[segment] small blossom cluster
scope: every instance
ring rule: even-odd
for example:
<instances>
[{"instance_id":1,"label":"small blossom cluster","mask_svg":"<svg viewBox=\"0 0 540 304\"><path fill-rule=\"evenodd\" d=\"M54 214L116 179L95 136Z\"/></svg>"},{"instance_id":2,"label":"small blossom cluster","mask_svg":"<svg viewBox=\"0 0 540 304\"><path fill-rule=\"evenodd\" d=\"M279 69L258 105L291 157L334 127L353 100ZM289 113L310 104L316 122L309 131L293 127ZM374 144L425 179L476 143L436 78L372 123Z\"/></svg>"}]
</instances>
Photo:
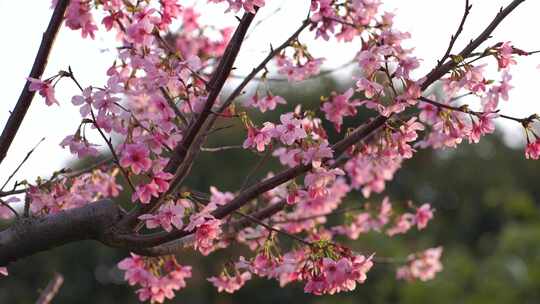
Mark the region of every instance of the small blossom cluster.
<instances>
[{"instance_id":1,"label":"small blossom cluster","mask_svg":"<svg viewBox=\"0 0 540 304\"><path fill-rule=\"evenodd\" d=\"M415 226L419 230L425 229L429 221L433 218L435 210L427 203L423 204L419 207L413 207L409 201L409 205L416 211L413 213L409 212L405 212L401 214L395 214L395 213L388 197L385 196L377 213L370 210L371 205L366 203L365 210L355 215L349 216L345 224L332 227L331 232L337 235L345 235L351 239L357 239L359 235L367 233L371 231L382 232L389 236L406 233Z\"/></svg>"},{"instance_id":2,"label":"small blossom cluster","mask_svg":"<svg viewBox=\"0 0 540 304\"><path fill-rule=\"evenodd\" d=\"M301 163L313 163L316 168L320 164L323 158L332 157L332 152L328 145L326 138L326 132L321 128L319 119L310 118L306 116L302 117L299 113L294 112L291 112L280 115L280 124L274 124L269 122L265 122L263 127L259 129L255 127L251 121L246 121L245 125L248 132L248 136L243 145L246 148L255 148L260 152L265 151L274 138L281 144L285 146L293 146L293 149L280 148L274 151L274 156L279 156L282 163L291 166L295 166Z\"/></svg>"},{"instance_id":3,"label":"small blossom cluster","mask_svg":"<svg viewBox=\"0 0 540 304\"><path fill-rule=\"evenodd\" d=\"M218 289L218 292L224 292L232 294L238 290L243 287L246 282L251 279L251 273L246 271L241 273L237 271L235 275L233 276L224 271L220 276L216 277L211 277L207 279L210 282Z\"/></svg>"},{"instance_id":4,"label":"small blossom cluster","mask_svg":"<svg viewBox=\"0 0 540 304\"><path fill-rule=\"evenodd\" d=\"M159 258L147 258L131 253L131 256L124 259L118 263L118 268L125 271L124 279L131 285L138 285L140 288L136 291L140 301L145 301L149 300L152 303L162 303L167 299L172 299L175 295L175 291L182 289L186 286L185 280L192 277L191 266L183 266L178 263L174 256L170 256Z\"/></svg>"},{"instance_id":5,"label":"small blossom cluster","mask_svg":"<svg viewBox=\"0 0 540 304\"><path fill-rule=\"evenodd\" d=\"M296 82L305 80L311 77L316 75L320 73L320 68L323 62L323 58L314 58L310 55L294 55L295 60L291 60L283 54L276 57L276 63L278 67L278 73L282 75L286 76L289 82Z\"/></svg>"},{"instance_id":6,"label":"small blossom cluster","mask_svg":"<svg viewBox=\"0 0 540 304\"><path fill-rule=\"evenodd\" d=\"M442 271L443 266L440 260L443 251L443 247L438 247L434 248L431 248L419 253L409 255L407 265L398 268L396 275L397 279L402 279L408 281L420 280L421 281L426 281L434 279L436 274Z\"/></svg>"},{"instance_id":7,"label":"small blossom cluster","mask_svg":"<svg viewBox=\"0 0 540 304\"><path fill-rule=\"evenodd\" d=\"M94 170L93 172L83 174L77 177L72 178L62 177L49 183L43 183L37 186L30 186L27 194L30 200L30 212L35 216L58 213L63 210L77 208L100 199L116 197L119 195L122 188L116 181L116 177L118 174L118 170L112 170L112 172L106 172L99 170Z\"/></svg>"},{"instance_id":8,"label":"small blossom cluster","mask_svg":"<svg viewBox=\"0 0 540 304\"><path fill-rule=\"evenodd\" d=\"M354 152L350 160L346 163L344 168L351 181L351 186L356 189L361 189L364 196L369 197L372 192L381 193L385 188L385 183L393 178L394 173L400 168L403 160L411 158L416 150L409 144L418 138L418 132L424 129L423 125L414 117L397 127L387 126L372 142L365 143Z\"/></svg>"},{"instance_id":9,"label":"small blossom cluster","mask_svg":"<svg viewBox=\"0 0 540 304\"><path fill-rule=\"evenodd\" d=\"M51 80L47 80L43 81L39 79L31 78L26 79L30 82L29 87L29 91L31 91L38 92L41 96L45 98L45 102L47 106L51 106L54 104L59 104L55 96L55 90Z\"/></svg>"},{"instance_id":10,"label":"small blossom cluster","mask_svg":"<svg viewBox=\"0 0 540 304\"><path fill-rule=\"evenodd\" d=\"M239 12L242 8L246 11L255 14L257 8L260 8L265 6L265 0L209 0L209 2L214 3L218 3L227 2L229 6L227 10L228 11Z\"/></svg>"},{"instance_id":11,"label":"small blossom cluster","mask_svg":"<svg viewBox=\"0 0 540 304\"><path fill-rule=\"evenodd\" d=\"M278 104L287 104L284 98L279 96L275 96L268 90L267 93L262 99L257 92L250 98L246 100L247 101L243 104L247 107L259 108L260 112L264 113L268 110L272 111L275 110Z\"/></svg>"},{"instance_id":12,"label":"small blossom cluster","mask_svg":"<svg viewBox=\"0 0 540 304\"><path fill-rule=\"evenodd\" d=\"M329 99L323 103L321 109L325 114L325 118L329 121L333 123L337 131L340 132L344 117L357 115L356 107L361 105L360 101L356 99L350 100L354 92L352 88L341 95L338 95L334 93L332 95Z\"/></svg>"},{"instance_id":13,"label":"small blossom cluster","mask_svg":"<svg viewBox=\"0 0 540 304\"><path fill-rule=\"evenodd\" d=\"M441 108L429 103L421 102L418 106L421 111L419 116L422 122L430 126L432 130L420 144L421 147L429 147L438 148L449 147L454 148L465 139L472 143L478 143L482 136L493 133L495 129L494 119L499 117L498 110L500 100L508 101L510 91L513 87L510 83L511 79L510 70L511 66L516 63L514 55L526 55L526 53L511 46L509 41L495 47L487 49L486 53L491 53L497 60L502 79L497 82L485 78L486 64L479 65L463 64L461 68L456 70L448 77L442 79L443 84L444 98L432 98L444 106L459 109L459 111ZM472 112L466 104L460 104L460 98L456 98L460 93L473 94L481 98L481 112Z\"/></svg>"},{"instance_id":14,"label":"small blossom cluster","mask_svg":"<svg viewBox=\"0 0 540 304\"><path fill-rule=\"evenodd\" d=\"M305 283L304 292L316 295L331 294L354 290L357 284L363 283L367 278L366 273L373 267L372 256L368 257L354 253L349 249L322 239L315 242L312 246L296 249L283 255L275 254L273 248L276 244L269 244L268 239L264 247L255 257L250 260L240 257L240 261L235 264L236 273L249 273L261 277L278 280L281 286L297 281Z\"/></svg>"},{"instance_id":15,"label":"small blossom cluster","mask_svg":"<svg viewBox=\"0 0 540 304\"><path fill-rule=\"evenodd\" d=\"M329 40L331 36L335 36L338 40L350 41L355 37L359 35L359 28L373 26L378 23L375 19L379 12L381 1L374 0L339 1L323 0L311 0L311 10L313 14L311 17L312 24L311 29L316 31L316 37L321 37L325 40ZM354 24L358 26L350 26Z\"/></svg>"},{"instance_id":16,"label":"small blossom cluster","mask_svg":"<svg viewBox=\"0 0 540 304\"><path fill-rule=\"evenodd\" d=\"M160 227L169 232L173 230L173 228L179 229L179 230L183 228L183 219L185 215L186 209L191 207L192 203L187 200L181 199L176 203L171 201L167 202L159 207L159 209L153 214L145 214L140 216L139 219L145 221L147 229L152 229Z\"/></svg>"}]
</instances>

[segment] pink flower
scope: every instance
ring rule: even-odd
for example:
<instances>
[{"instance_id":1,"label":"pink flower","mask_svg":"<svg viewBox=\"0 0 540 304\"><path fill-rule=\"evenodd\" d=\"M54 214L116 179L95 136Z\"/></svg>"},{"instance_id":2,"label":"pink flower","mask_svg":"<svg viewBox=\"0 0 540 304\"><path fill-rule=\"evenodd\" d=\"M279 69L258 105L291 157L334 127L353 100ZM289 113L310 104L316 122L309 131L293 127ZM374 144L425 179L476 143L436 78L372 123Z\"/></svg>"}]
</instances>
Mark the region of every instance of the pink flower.
<instances>
[{"instance_id":1,"label":"pink flower","mask_svg":"<svg viewBox=\"0 0 540 304\"><path fill-rule=\"evenodd\" d=\"M244 141L243 146L244 149L251 148L256 148L257 151L262 152L266 149L266 146L270 144L272 139L275 127L271 122L265 122L263 127L260 130L248 125L248 138Z\"/></svg>"},{"instance_id":2,"label":"pink flower","mask_svg":"<svg viewBox=\"0 0 540 304\"><path fill-rule=\"evenodd\" d=\"M371 75L381 67L382 60L377 52L377 48L372 48L374 49L362 51L357 55L357 59L360 66L365 75Z\"/></svg>"},{"instance_id":3,"label":"pink flower","mask_svg":"<svg viewBox=\"0 0 540 304\"><path fill-rule=\"evenodd\" d=\"M0 267L0 275L7 276L8 276L8 271L6 267Z\"/></svg>"},{"instance_id":4,"label":"pink flower","mask_svg":"<svg viewBox=\"0 0 540 304\"><path fill-rule=\"evenodd\" d=\"M329 258L323 258L323 271L325 274L327 282L331 285L341 285L347 278L347 274L352 272L352 267L351 263L346 259L342 258L337 262Z\"/></svg>"},{"instance_id":5,"label":"pink flower","mask_svg":"<svg viewBox=\"0 0 540 304\"><path fill-rule=\"evenodd\" d=\"M218 3L224 2L228 2L229 6L228 11L231 10L235 12L238 12L242 7L248 12L252 13L256 13L256 7L263 7L265 4L265 0L209 0L209 2Z\"/></svg>"},{"instance_id":6,"label":"pink flower","mask_svg":"<svg viewBox=\"0 0 540 304\"><path fill-rule=\"evenodd\" d=\"M141 288L136 291L141 301L149 300L153 303L161 303L166 299L173 299L175 291L186 287L186 279L191 277L191 267L178 264L175 257L171 256L158 258L144 257L131 253L131 257L126 258L118 264L118 268L125 271L125 279L132 285L139 285Z\"/></svg>"},{"instance_id":7,"label":"pink flower","mask_svg":"<svg viewBox=\"0 0 540 304\"><path fill-rule=\"evenodd\" d=\"M294 167L298 165L302 160L302 150L298 149L290 149L284 148L283 147L275 150L272 154L274 156L279 157L281 165L286 165L290 167Z\"/></svg>"},{"instance_id":8,"label":"pink flower","mask_svg":"<svg viewBox=\"0 0 540 304\"><path fill-rule=\"evenodd\" d=\"M46 82L34 78L28 77L27 80L30 81L29 90L30 91L38 91L41 96L45 98L45 101L46 105L51 106L54 104L59 104L56 98L55 97L55 91L50 81L44 81Z\"/></svg>"},{"instance_id":9,"label":"pink flower","mask_svg":"<svg viewBox=\"0 0 540 304\"><path fill-rule=\"evenodd\" d=\"M290 82L299 81L305 80L311 76L316 75L320 72L320 67L323 61L321 58L317 59L312 59L308 58L304 64L294 63L289 59L284 56L279 56L276 58L276 62L279 68L278 73L286 76Z\"/></svg>"},{"instance_id":10,"label":"pink flower","mask_svg":"<svg viewBox=\"0 0 540 304\"><path fill-rule=\"evenodd\" d=\"M483 114L479 119L478 123L473 121L473 125L471 131L469 135L469 141L472 143L478 143L482 135L493 133L495 129L495 125L493 119L498 117L498 115L494 113L490 113L488 114Z\"/></svg>"},{"instance_id":11,"label":"pink flower","mask_svg":"<svg viewBox=\"0 0 540 304\"><path fill-rule=\"evenodd\" d=\"M92 102L93 104L94 99L92 95L92 86L87 88L83 90L83 95L76 95L72 97L72 102L74 105L81 106L80 111L82 117L85 117L90 114L91 110Z\"/></svg>"},{"instance_id":12,"label":"pink flower","mask_svg":"<svg viewBox=\"0 0 540 304\"><path fill-rule=\"evenodd\" d=\"M194 247L201 252L205 256L212 252L214 246L214 242L219 238L222 232L220 227L221 221L217 219L211 219L198 226L195 235L196 242Z\"/></svg>"},{"instance_id":13,"label":"pink flower","mask_svg":"<svg viewBox=\"0 0 540 304\"><path fill-rule=\"evenodd\" d=\"M213 277L206 279L210 282L218 289L218 292L222 292L224 291L231 294L240 289L245 283L247 281L251 279L251 273L247 272L239 273L232 277L227 274L222 274L218 277Z\"/></svg>"},{"instance_id":14,"label":"pink flower","mask_svg":"<svg viewBox=\"0 0 540 304\"><path fill-rule=\"evenodd\" d=\"M141 256L131 253L131 257L126 258L118 263L118 268L126 271L124 278L131 285L140 284L138 283L145 282L150 274L144 269L146 265L145 264L144 260Z\"/></svg>"},{"instance_id":15,"label":"pink flower","mask_svg":"<svg viewBox=\"0 0 540 304\"><path fill-rule=\"evenodd\" d=\"M366 273L373 267L372 257L367 258L362 255L345 255L340 257L337 261L329 258L322 258L322 261L315 262L315 265L319 265L319 271L316 271L315 274L309 272L309 269L303 269L303 274L306 278L307 282L304 288L305 292L317 295L328 294L332 294L343 291L350 291L355 289L357 283L364 283L367 278Z\"/></svg>"},{"instance_id":16,"label":"pink flower","mask_svg":"<svg viewBox=\"0 0 540 304\"><path fill-rule=\"evenodd\" d=\"M393 236L399 234L403 234L409 231L413 226L415 221L415 217L413 214L409 213L405 213L401 215L400 215L397 220L394 226L390 228L385 232L389 236Z\"/></svg>"},{"instance_id":17,"label":"pink flower","mask_svg":"<svg viewBox=\"0 0 540 304\"><path fill-rule=\"evenodd\" d=\"M130 167L134 174L138 174L151 168L152 163L149 157L149 151L144 145L140 144L126 144L122 152L122 155L120 159L120 165L124 167Z\"/></svg>"},{"instance_id":18,"label":"pink flower","mask_svg":"<svg viewBox=\"0 0 540 304\"><path fill-rule=\"evenodd\" d=\"M302 154L303 162L306 165L311 163L314 168L317 168L321 166L323 159L332 158L333 156L333 150L329 147L327 142L323 142L323 143L309 147L306 151Z\"/></svg>"},{"instance_id":19,"label":"pink flower","mask_svg":"<svg viewBox=\"0 0 540 304\"><path fill-rule=\"evenodd\" d=\"M85 139L79 136L75 135L69 135L64 138L60 144L61 147L69 146L70 152L73 154L77 154L78 157L81 158L88 156L95 156L99 155L99 151L94 147L98 145L88 143Z\"/></svg>"},{"instance_id":20,"label":"pink flower","mask_svg":"<svg viewBox=\"0 0 540 304\"><path fill-rule=\"evenodd\" d=\"M354 92L352 88L341 95L333 95L329 101L325 102L322 106L322 110L325 114L326 119L327 119L333 123L337 131L340 132L341 126L343 122L343 118L347 116L353 116L357 114L356 107L361 104L357 99L350 100Z\"/></svg>"},{"instance_id":21,"label":"pink flower","mask_svg":"<svg viewBox=\"0 0 540 304\"><path fill-rule=\"evenodd\" d=\"M423 204L420 208L418 208L415 216L415 220L418 230L422 230L426 227L428 222L433 218L434 209L431 208L430 204L425 203L427 204Z\"/></svg>"},{"instance_id":22,"label":"pink flower","mask_svg":"<svg viewBox=\"0 0 540 304\"><path fill-rule=\"evenodd\" d=\"M185 7L182 12L182 30L187 32L191 32L199 28L198 19L201 15L195 11L192 7Z\"/></svg>"},{"instance_id":23,"label":"pink flower","mask_svg":"<svg viewBox=\"0 0 540 304\"><path fill-rule=\"evenodd\" d=\"M90 13L90 2L82 0L75 0L70 2L66 12L65 21L66 26L73 30L81 29L81 34L83 38L90 36L93 40L95 37L94 31L98 29L94 22L92 15Z\"/></svg>"},{"instance_id":24,"label":"pink flower","mask_svg":"<svg viewBox=\"0 0 540 304\"><path fill-rule=\"evenodd\" d=\"M384 95L383 88L383 86L375 82L370 81L367 79L362 77L356 84L357 87L359 92L364 92L365 97L369 99L379 95Z\"/></svg>"},{"instance_id":25,"label":"pink flower","mask_svg":"<svg viewBox=\"0 0 540 304\"><path fill-rule=\"evenodd\" d=\"M234 199L234 195L230 192L220 192L216 187L212 186L210 188L211 195L210 200L210 204L213 204L217 206L221 206L225 205Z\"/></svg>"},{"instance_id":26,"label":"pink flower","mask_svg":"<svg viewBox=\"0 0 540 304\"><path fill-rule=\"evenodd\" d=\"M160 207L155 215L147 214L141 215L138 219L145 220L147 229L152 229L161 226L164 230L168 232L172 231L173 226L177 229L182 229L183 225L182 219L184 215L185 208L181 205L175 204L171 202L165 204Z\"/></svg>"},{"instance_id":27,"label":"pink flower","mask_svg":"<svg viewBox=\"0 0 540 304\"><path fill-rule=\"evenodd\" d=\"M302 122L298 119L294 117L294 113L288 113L280 115L280 120L282 124L278 125L275 129L277 135L284 144L288 145L292 145L296 140L306 138L307 136L306 132L302 127Z\"/></svg>"},{"instance_id":28,"label":"pink flower","mask_svg":"<svg viewBox=\"0 0 540 304\"><path fill-rule=\"evenodd\" d=\"M254 13L256 12L255 7L263 7L265 4L265 0L244 0L243 6L245 10L249 12Z\"/></svg>"},{"instance_id":29,"label":"pink flower","mask_svg":"<svg viewBox=\"0 0 540 304\"><path fill-rule=\"evenodd\" d=\"M159 197L159 186L154 183L155 182L151 182L147 184L141 184L136 187L136 191L133 193L132 197L132 201L134 202L138 199L141 203L145 204L149 203L152 197Z\"/></svg>"},{"instance_id":30,"label":"pink flower","mask_svg":"<svg viewBox=\"0 0 540 304\"><path fill-rule=\"evenodd\" d=\"M498 64L499 70L501 69L505 69L506 68L512 64L516 64L516 62L512 57L513 51L514 51L512 46L509 42L504 42L497 50L497 52L496 56Z\"/></svg>"},{"instance_id":31,"label":"pink flower","mask_svg":"<svg viewBox=\"0 0 540 304\"><path fill-rule=\"evenodd\" d=\"M266 96L260 99L257 92L252 98L248 99L247 99L245 104L246 106L257 107L263 113L267 111L268 110L272 110L276 109L277 105L280 104L286 104L286 103L285 99L279 96L275 96L273 95L268 91Z\"/></svg>"},{"instance_id":32,"label":"pink flower","mask_svg":"<svg viewBox=\"0 0 540 304\"><path fill-rule=\"evenodd\" d=\"M433 279L438 272L442 271L443 267L440 261L443 249L442 247L438 247L434 248L431 248L419 254L420 258L417 258L410 262L410 269L412 277L420 279L422 281L427 281Z\"/></svg>"},{"instance_id":33,"label":"pink flower","mask_svg":"<svg viewBox=\"0 0 540 304\"><path fill-rule=\"evenodd\" d=\"M161 171L156 173L153 176L152 182L157 186L159 192L161 193L166 192L169 188L169 183L168 181L174 177L174 175L166 172Z\"/></svg>"},{"instance_id":34,"label":"pink flower","mask_svg":"<svg viewBox=\"0 0 540 304\"><path fill-rule=\"evenodd\" d=\"M152 33L154 26L150 20L149 14L152 12L145 10L147 11L142 11L137 14L136 21L131 24L126 30L126 37L129 42L142 46L150 46L154 40Z\"/></svg>"},{"instance_id":35,"label":"pink flower","mask_svg":"<svg viewBox=\"0 0 540 304\"><path fill-rule=\"evenodd\" d=\"M525 155L527 159L534 159L536 160L540 158L540 139L536 139L536 141L528 143L525 150Z\"/></svg>"},{"instance_id":36,"label":"pink flower","mask_svg":"<svg viewBox=\"0 0 540 304\"><path fill-rule=\"evenodd\" d=\"M494 87L494 89L498 95L499 96L504 100L507 101L509 98L509 93L511 89L512 91L513 86L509 84L512 77L508 71L509 70L505 70L502 74L502 79L499 86Z\"/></svg>"}]
</instances>

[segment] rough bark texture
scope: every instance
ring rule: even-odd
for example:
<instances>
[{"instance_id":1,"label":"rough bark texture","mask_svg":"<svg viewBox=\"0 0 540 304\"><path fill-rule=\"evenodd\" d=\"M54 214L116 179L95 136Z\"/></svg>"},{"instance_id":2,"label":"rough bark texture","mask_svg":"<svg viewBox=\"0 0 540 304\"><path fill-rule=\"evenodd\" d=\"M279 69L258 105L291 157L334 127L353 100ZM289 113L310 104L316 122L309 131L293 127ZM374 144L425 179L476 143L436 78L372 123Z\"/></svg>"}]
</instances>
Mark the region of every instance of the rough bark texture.
<instances>
[{"instance_id":1,"label":"rough bark texture","mask_svg":"<svg viewBox=\"0 0 540 304\"><path fill-rule=\"evenodd\" d=\"M107 235L111 232L111 228L119 219L121 215L120 209L111 200L104 200L79 208L60 212L60 213L40 218L22 218L6 229L0 232L0 265L7 265L8 263L27 256L72 242L86 240L94 240L105 241Z\"/></svg>"}]
</instances>

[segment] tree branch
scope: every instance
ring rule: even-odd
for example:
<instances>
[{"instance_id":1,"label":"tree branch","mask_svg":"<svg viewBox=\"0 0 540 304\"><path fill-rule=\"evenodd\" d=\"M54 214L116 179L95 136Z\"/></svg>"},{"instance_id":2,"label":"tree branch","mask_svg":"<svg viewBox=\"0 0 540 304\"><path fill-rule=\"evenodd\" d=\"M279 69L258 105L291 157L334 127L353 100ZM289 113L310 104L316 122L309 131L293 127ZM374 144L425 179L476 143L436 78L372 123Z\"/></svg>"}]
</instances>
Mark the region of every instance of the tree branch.
<instances>
[{"instance_id":1,"label":"tree branch","mask_svg":"<svg viewBox=\"0 0 540 304\"><path fill-rule=\"evenodd\" d=\"M0 265L7 265L8 263L27 256L72 242L86 240L97 240L107 243L113 226L119 219L122 213L115 203L110 200L105 200L93 203L80 208L60 212L56 214L38 218L22 218L6 229L0 232Z\"/></svg>"},{"instance_id":2,"label":"tree branch","mask_svg":"<svg viewBox=\"0 0 540 304\"><path fill-rule=\"evenodd\" d=\"M64 279L62 275L58 273L55 273L53 278L49 283L45 289L44 289L39 298L36 302L36 304L47 304L51 303L53 299L56 295L58 292L64 281Z\"/></svg>"}]
</instances>

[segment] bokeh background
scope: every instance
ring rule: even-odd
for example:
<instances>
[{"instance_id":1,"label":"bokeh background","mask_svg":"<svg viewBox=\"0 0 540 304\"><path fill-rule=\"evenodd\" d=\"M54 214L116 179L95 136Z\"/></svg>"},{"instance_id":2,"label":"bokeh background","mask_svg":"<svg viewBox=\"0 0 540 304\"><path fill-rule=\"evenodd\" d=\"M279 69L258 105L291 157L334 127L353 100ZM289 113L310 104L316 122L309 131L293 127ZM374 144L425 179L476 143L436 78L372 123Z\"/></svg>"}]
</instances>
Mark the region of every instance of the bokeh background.
<instances>
[{"instance_id":1,"label":"bokeh background","mask_svg":"<svg viewBox=\"0 0 540 304\"><path fill-rule=\"evenodd\" d=\"M464 145L455 150L434 151L422 150L399 171L385 193L398 205L404 206L409 199L417 203L429 202L437 209L435 218L425 231L392 238L370 233L346 244L359 251L389 257L405 257L408 253L440 245L444 246L444 270L435 280L424 283L408 283L395 280L395 264L378 264L369 272L367 282L352 292L329 297L318 297L305 294L300 283L280 288L277 282L258 279L250 280L243 289L233 295L219 294L205 278L218 274L223 264L240 254L247 254L246 248L239 246L216 252L204 260L188 251L179 254L179 263L193 265L193 278L171 303L329 303L540 303L540 187L540 162L524 160L522 135L518 126L503 125L497 134L486 138L476 145ZM17 262L10 267L10 277L0 279L0 303L33 303L56 271L61 273L66 280L53 303L137 303L134 290L124 282L116 264L128 253L121 250L112 250L94 242L82 242L51 250ZM7 161L0 168L0 177L5 178L34 144L43 136L48 137L18 177L32 179L39 175L43 176L60 167L83 167L95 160L74 163L57 144L79 121L77 110L69 107L69 97L77 91L67 85L58 91L65 104L60 108L46 108L37 100ZM0 48L0 59L7 69L3 81L0 122L7 120L7 112L14 104L39 42L39 36L50 15L46 4L29 1L11 2L0 0L0 26L11 22L11 30L5 30L9 40L19 41L19 50ZM425 71L444 52L450 35L459 21L463 1L406 1L388 0L385 5L388 10L397 10L397 22L414 35L411 42L425 61ZM71 64L86 84L103 82L103 70L110 64L112 43L106 35L94 41L79 42L78 34L64 30L60 37L48 71L52 73ZM199 159L186 185L205 192L211 184L225 190L236 190L261 156L231 150L215 153L204 153ZM320 95L346 89L357 72L352 66L322 78L308 81L293 87L281 82L255 85L286 97L290 105L301 103L308 108L317 108ZM512 101L502 109L512 115L523 116L540 111L535 99L538 59L520 59L521 66L515 73L516 90L511 95ZM253 32L240 61L239 74L248 69L266 50L257 48L266 25L274 28L266 38L279 42L293 29L290 10L274 12L275 8L268 7L274 19L270 19ZM528 28L537 22L531 18L540 2L530 1L503 24L493 41L511 40L529 51L540 47L540 41L529 38ZM466 29L464 41L479 32L505 1L473 1L473 16ZM331 45L313 45L321 56L335 54L325 68L332 69L353 57L356 46L346 45L336 49ZM242 142L245 135L241 127L237 126L220 132L206 146L234 145ZM26 21L7 14L14 9L28 12L26 18L36 18L28 27L12 26ZM347 196L346 206L360 206L366 202L358 192ZM273 159L256 173L253 180L263 178L268 170L277 170L277 164ZM232 22L221 14L222 7L208 12L204 17L220 16L218 22ZM367 113L361 113L351 125L363 119ZM369 201L376 203L384 196L373 196ZM299 2L298 14L303 16L303 3ZM341 221L344 217L336 216L331 221ZM279 113L273 113L268 119L276 119Z\"/></svg>"}]
</instances>

